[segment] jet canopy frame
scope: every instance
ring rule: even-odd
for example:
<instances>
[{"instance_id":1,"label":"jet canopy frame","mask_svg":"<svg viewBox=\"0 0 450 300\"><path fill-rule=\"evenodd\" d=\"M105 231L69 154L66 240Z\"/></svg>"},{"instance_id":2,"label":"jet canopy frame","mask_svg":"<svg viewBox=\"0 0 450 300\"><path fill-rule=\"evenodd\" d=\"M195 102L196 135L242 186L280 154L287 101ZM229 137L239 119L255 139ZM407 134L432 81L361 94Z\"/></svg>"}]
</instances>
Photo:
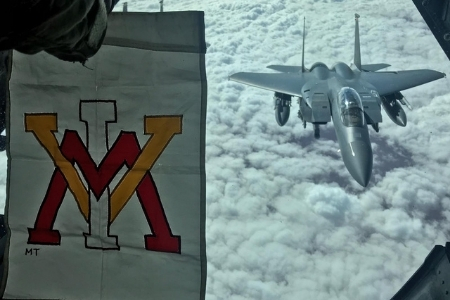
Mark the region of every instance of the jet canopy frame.
<instances>
[{"instance_id":1,"label":"jet canopy frame","mask_svg":"<svg viewBox=\"0 0 450 300\"><path fill-rule=\"evenodd\" d=\"M355 89L348 87L343 87L338 94L339 104L340 102L341 117L343 124L347 127L363 127L365 123L364 116L362 101L359 95Z\"/></svg>"}]
</instances>

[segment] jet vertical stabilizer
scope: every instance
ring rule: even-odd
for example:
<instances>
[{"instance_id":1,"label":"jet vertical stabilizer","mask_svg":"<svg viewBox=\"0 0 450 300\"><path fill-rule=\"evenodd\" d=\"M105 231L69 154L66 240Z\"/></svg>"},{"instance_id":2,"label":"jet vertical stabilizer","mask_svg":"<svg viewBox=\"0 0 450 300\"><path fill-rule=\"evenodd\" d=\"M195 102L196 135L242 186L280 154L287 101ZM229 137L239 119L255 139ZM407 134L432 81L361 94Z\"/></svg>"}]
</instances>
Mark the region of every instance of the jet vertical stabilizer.
<instances>
[{"instance_id":1,"label":"jet vertical stabilizer","mask_svg":"<svg viewBox=\"0 0 450 300\"><path fill-rule=\"evenodd\" d=\"M354 64L358 70L362 70L361 61L360 43L359 32L359 17L361 16L355 13L355 36L354 55Z\"/></svg>"},{"instance_id":2,"label":"jet vertical stabilizer","mask_svg":"<svg viewBox=\"0 0 450 300\"><path fill-rule=\"evenodd\" d=\"M304 61L305 49L305 31L306 23L306 19L304 16L304 21L303 34L302 51L302 73L306 72L305 71Z\"/></svg>"}]
</instances>

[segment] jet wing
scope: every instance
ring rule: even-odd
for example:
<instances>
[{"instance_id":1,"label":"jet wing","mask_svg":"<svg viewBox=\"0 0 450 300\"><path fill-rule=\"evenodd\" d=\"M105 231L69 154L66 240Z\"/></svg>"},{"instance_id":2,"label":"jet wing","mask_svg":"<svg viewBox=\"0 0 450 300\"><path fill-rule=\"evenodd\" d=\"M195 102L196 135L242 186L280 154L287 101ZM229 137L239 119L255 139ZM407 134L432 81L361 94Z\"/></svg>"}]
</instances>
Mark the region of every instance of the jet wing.
<instances>
[{"instance_id":1,"label":"jet wing","mask_svg":"<svg viewBox=\"0 0 450 300\"><path fill-rule=\"evenodd\" d=\"M361 66L363 71L374 72L391 66L391 65L383 63L379 63L381 64L366 64Z\"/></svg>"},{"instance_id":2,"label":"jet wing","mask_svg":"<svg viewBox=\"0 0 450 300\"><path fill-rule=\"evenodd\" d=\"M439 79L447 76L443 73L432 70L423 69L421 70L415 70L392 72L362 72L360 75L362 80L369 82L371 84L376 88L378 93L382 96L390 94L414 87Z\"/></svg>"},{"instance_id":3,"label":"jet wing","mask_svg":"<svg viewBox=\"0 0 450 300\"><path fill-rule=\"evenodd\" d=\"M286 73L296 73L301 71L303 67L299 66L283 65L270 65L266 68L272 69L279 72Z\"/></svg>"},{"instance_id":4,"label":"jet wing","mask_svg":"<svg viewBox=\"0 0 450 300\"><path fill-rule=\"evenodd\" d=\"M234 74L229 77L229 81L230 80L253 86L268 90L279 92L295 96L301 96L301 90L304 84L308 81L313 78L311 73L260 73L240 72Z\"/></svg>"}]
</instances>

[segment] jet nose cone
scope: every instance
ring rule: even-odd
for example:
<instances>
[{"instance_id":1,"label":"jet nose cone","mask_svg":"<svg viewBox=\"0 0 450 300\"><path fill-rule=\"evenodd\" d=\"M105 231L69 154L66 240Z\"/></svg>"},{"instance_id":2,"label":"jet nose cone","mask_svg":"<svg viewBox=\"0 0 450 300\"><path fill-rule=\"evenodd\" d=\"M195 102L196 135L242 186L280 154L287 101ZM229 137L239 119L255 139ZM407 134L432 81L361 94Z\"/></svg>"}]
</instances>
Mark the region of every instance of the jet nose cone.
<instances>
[{"instance_id":1,"label":"jet nose cone","mask_svg":"<svg viewBox=\"0 0 450 300\"><path fill-rule=\"evenodd\" d=\"M371 176L373 160L372 150L370 144L362 141L355 141L350 143L351 153L350 159L346 165L351 175L361 186L365 187L367 186Z\"/></svg>"}]
</instances>

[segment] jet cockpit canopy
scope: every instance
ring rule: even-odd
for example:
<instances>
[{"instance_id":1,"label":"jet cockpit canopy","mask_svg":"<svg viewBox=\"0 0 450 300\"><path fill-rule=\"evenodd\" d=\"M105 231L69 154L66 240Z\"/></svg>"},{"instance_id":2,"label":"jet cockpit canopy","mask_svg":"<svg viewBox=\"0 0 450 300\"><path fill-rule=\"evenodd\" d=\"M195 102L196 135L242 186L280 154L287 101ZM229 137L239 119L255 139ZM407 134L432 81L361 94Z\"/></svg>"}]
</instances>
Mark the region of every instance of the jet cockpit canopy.
<instances>
[{"instance_id":1,"label":"jet cockpit canopy","mask_svg":"<svg viewBox=\"0 0 450 300\"><path fill-rule=\"evenodd\" d=\"M353 88L347 87L343 87L338 94L341 112L341 118L344 125L348 127L364 127L364 118L363 107L361 99L358 93Z\"/></svg>"}]
</instances>

